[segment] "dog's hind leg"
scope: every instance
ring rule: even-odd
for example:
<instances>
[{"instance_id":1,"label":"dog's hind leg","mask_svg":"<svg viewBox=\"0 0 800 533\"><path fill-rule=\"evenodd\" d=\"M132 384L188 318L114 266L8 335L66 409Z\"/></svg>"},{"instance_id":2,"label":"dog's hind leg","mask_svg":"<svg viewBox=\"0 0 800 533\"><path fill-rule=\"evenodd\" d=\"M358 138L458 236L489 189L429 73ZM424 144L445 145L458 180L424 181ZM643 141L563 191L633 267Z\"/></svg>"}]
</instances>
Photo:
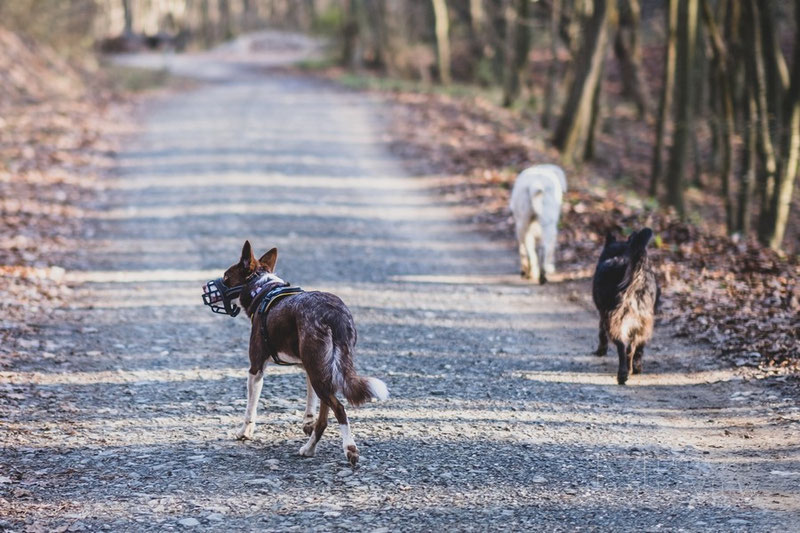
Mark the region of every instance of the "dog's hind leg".
<instances>
[{"instance_id":1,"label":"dog's hind leg","mask_svg":"<svg viewBox=\"0 0 800 533\"><path fill-rule=\"evenodd\" d=\"M241 440L252 439L255 427L255 421L258 402L261 394L263 383L263 369L253 374L252 369L248 372L247 397L247 405L244 423L241 429L237 434L237 438Z\"/></svg>"},{"instance_id":2,"label":"dog's hind leg","mask_svg":"<svg viewBox=\"0 0 800 533\"><path fill-rule=\"evenodd\" d=\"M599 325L599 342L597 350L595 351L595 355L599 356L603 356L607 355L608 345L607 327L604 320L601 317Z\"/></svg>"},{"instance_id":3,"label":"dog's hind leg","mask_svg":"<svg viewBox=\"0 0 800 533\"><path fill-rule=\"evenodd\" d=\"M523 278L530 278L530 260L528 250L525 243L526 234L528 229L529 222L523 223L517 220L516 225L516 234L518 243L518 247L520 259L520 273Z\"/></svg>"},{"instance_id":4,"label":"dog's hind leg","mask_svg":"<svg viewBox=\"0 0 800 533\"><path fill-rule=\"evenodd\" d=\"M529 264L528 278L541 282L541 274L536 245L536 237L539 232L538 229L538 222L534 221L528 227L525 233L524 242Z\"/></svg>"},{"instance_id":5,"label":"dog's hind leg","mask_svg":"<svg viewBox=\"0 0 800 533\"><path fill-rule=\"evenodd\" d=\"M633 357L632 374L641 374L643 369L643 359L645 343L638 345L634 353Z\"/></svg>"},{"instance_id":6,"label":"dog's hind leg","mask_svg":"<svg viewBox=\"0 0 800 533\"><path fill-rule=\"evenodd\" d=\"M617 377L617 381L619 385L624 385L627 381L629 374L629 350L623 342L619 341L615 341L615 344L618 351L619 363Z\"/></svg>"},{"instance_id":7,"label":"dog's hind leg","mask_svg":"<svg viewBox=\"0 0 800 533\"><path fill-rule=\"evenodd\" d=\"M344 407L334 395L330 395L328 399L335 416L339 424L342 438L343 449L347 459L351 466L356 466L359 458L359 453L351 432L348 418Z\"/></svg>"},{"instance_id":8,"label":"dog's hind leg","mask_svg":"<svg viewBox=\"0 0 800 533\"><path fill-rule=\"evenodd\" d=\"M547 282L546 275L555 273L555 252L557 244L557 222L548 222L547 224L543 224L541 240L539 249L540 253L539 257L541 266L540 283L543 284Z\"/></svg>"},{"instance_id":9,"label":"dog's hind leg","mask_svg":"<svg viewBox=\"0 0 800 533\"><path fill-rule=\"evenodd\" d=\"M319 400L312 386L310 379L306 373L307 393L303 430L309 437L314 430L315 422L314 415L319 405Z\"/></svg>"},{"instance_id":10,"label":"dog's hind leg","mask_svg":"<svg viewBox=\"0 0 800 533\"><path fill-rule=\"evenodd\" d=\"M307 442L299 451L300 456L313 457L315 453L315 448L326 428L329 411L329 407L325 402L321 402L317 419L313 432L311 433Z\"/></svg>"}]
</instances>

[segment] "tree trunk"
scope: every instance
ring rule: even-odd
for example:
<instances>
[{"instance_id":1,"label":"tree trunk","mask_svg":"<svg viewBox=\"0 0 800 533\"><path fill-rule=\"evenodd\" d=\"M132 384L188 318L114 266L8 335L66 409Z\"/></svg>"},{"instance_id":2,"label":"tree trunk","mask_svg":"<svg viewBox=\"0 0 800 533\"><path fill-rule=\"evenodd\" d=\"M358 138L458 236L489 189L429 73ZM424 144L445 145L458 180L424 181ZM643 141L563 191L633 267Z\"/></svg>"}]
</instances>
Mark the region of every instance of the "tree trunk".
<instances>
[{"instance_id":1,"label":"tree trunk","mask_svg":"<svg viewBox=\"0 0 800 533\"><path fill-rule=\"evenodd\" d=\"M681 216L685 215L684 195L686 164L689 139L693 126L693 113L694 109L693 100L693 69L695 62L698 8L698 0L681 0L681 6L678 30L678 44L676 62L675 127L667 172L667 202L674 207Z\"/></svg>"},{"instance_id":2,"label":"tree trunk","mask_svg":"<svg viewBox=\"0 0 800 533\"><path fill-rule=\"evenodd\" d=\"M231 16L229 0L218 0L218 6L220 21L222 39L226 41L232 39L234 35Z\"/></svg>"},{"instance_id":3,"label":"tree trunk","mask_svg":"<svg viewBox=\"0 0 800 533\"><path fill-rule=\"evenodd\" d=\"M672 104L672 98L674 90L677 46L677 33L679 0L668 0L669 4L667 15L668 38L665 49L664 74L656 126L656 139L653 154L649 195L656 196L658 191L658 186L663 170L663 153L665 129Z\"/></svg>"},{"instance_id":4,"label":"tree trunk","mask_svg":"<svg viewBox=\"0 0 800 533\"><path fill-rule=\"evenodd\" d=\"M508 107L518 98L522 84L530 46L531 35L529 22L529 0L516 0L516 5L514 10L513 39L513 45L504 78L504 85L503 106Z\"/></svg>"},{"instance_id":5,"label":"tree trunk","mask_svg":"<svg viewBox=\"0 0 800 533\"><path fill-rule=\"evenodd\" d=\"M731 193L731 187L733 168L733 137L735 129L735 117L732 88L728 66L729 56L725 43L717 25L714 16L709 0L702 0L702 14L708 33L713 53L712 65L713 69L712 80L716 89L715 108L718 114L717 120L718 144L720 149L719 170L722 192L726 215L726 225L729 233L733 233L736 229L734 205Z\"/></svg>"},{"instance_id":6,"label":"tree trunk","mask_svg":"<svg viewBox=\"0 0 800 533\"><path fill-rule=\"evenodd\" d=\"M586 144L590 134L595 92L601 80L610 30L610 17L613 13L613 0L595 0L592 16L586 21L583 37L583 45L574 65L574 78L553 138L554 145L561 150L563 159L569 162L579 160L586 151Z\"/></svg>"},{"instance_id":7,"label":"tree trunk","mask_svg":"<svg viewBox=\"0 0 800 533\"><path fill-rule=\"evenodd\" d=\"M752 213L752 200L756 177L757 155L757 130L755 125L757 121L757 108L755 95L752 87L748 86L746 102L747 106L745 125L745 145L742 153L743 159L743 167L742 182L740 186L737 221L736 227L745 237L750 233Z\"/></svg>"},{"instance_id":8,"label":"tree trunk","mask_svg":"<svg viewBox=\"0 0 800 533\"><path fill-rule=\"evenodd\" d=\"M779 249L783 241L788 220L795 184L800 167L800 30L800 0L795 0L795 39L790 84L784 103L783 116L786 122L782 130L782 152L783 158L781 171L772 201L773 224L767 236L769 246L774 249Z\"/></svg>"},{"instance_id":9,"label":"tree trunk","mask_svg":"<svg viewBox=\"0 0 800 533\"><path fill-rule=\"evenodd\" d=\"M449 22L448 10L446 0L432 0L435 19L435 32L437 44L437 49L438 65L440 82L445 85L451 84L450 61Z\"/></svg>"},{"instance_id":10,"label":"tree trunk","mask_svg":"<svg viewBox=\"0 0 800 533\"><path fill-rule=\"evenodd\" d=\"M201 0L201 22L203 41L205 47L210 48L214 41L213 30L210 19L209 0Z\"/></svg>"},{"instance_id":11,"label":"tree trunk","mask_svg":"<svg viewBox=\"0 0 800 533\"><path fill-rule=\"evenodd\" d=\"M131 0L122 0L122 4L124 15L124 35L128 37L132 36L133 32L133 15L132 11Z\"/></svg>"},{"instance_id":12,"label":"tree trunk","mask_svg":"<svg viewBox=\"0 0 800 533\"><path fill-rule=\"evenodd\" d=\"M548 79L545 90L544 103L544 110L541 123L544 128L549 128L551 124L555 97L558 81L557 77L558 73L558 53L559 25L561 13L561 0L551 0L550 21L549 35L550 39L550 60L548 66Z\"/></svg>"},{"instance_id":13,"label":"tree trunk","mask_svg":"<svg viewBox=\"0 0 800 533\"><path fill-rule=\"evenodd\" d=\"M481 79L481 70L487 49L487 38L489 30L487 26L486 15L483 4L483 0L469 0L470 38L471 68L471 74L473 81L480 83L485 83L486 79Z\"/></svg>"},{"instance_id":14,"label":"tree trunk","mask_svg":"<svg viewBox=\"0 0 800 533\"><path fill-rule=\"evenodd\" d=\"M640 119L646 117L648 106L648 99L646 91L646 85L642 79L641 56L641 49L639 45L640 20L641 14L639 0L620 0L619 29L616 34L614 45L614 51L620 65L623 87L623 95L632 100L635 105Z\"/></svg>"},{"instance_id":15,"label":"tree trunk","mask_svg":"<svg viewBox=\"0 0 800 533\"><path fill-rule=\"evenodd\" d=\"M772 198L775 188L777 169L777 158L770 128L767 79L762 35L761 30L761 13L755 0L745 2L745 12L748 16L749 23L744 23L750 28L751 45L747 59L749 81L753 87L758 115L756 124L758 133L758 147L762 162L759 178L761 199L758 229L759 240L764 244L768 244L774 217L772 210Z\"/></svg>"}]
</instances>

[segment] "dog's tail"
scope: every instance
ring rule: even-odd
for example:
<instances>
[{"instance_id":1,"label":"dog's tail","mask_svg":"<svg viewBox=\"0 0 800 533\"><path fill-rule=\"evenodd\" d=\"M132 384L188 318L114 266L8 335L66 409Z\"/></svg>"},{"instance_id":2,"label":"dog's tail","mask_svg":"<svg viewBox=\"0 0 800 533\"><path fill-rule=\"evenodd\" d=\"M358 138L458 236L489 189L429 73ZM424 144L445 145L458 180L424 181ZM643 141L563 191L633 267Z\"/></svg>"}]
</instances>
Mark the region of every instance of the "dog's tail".
<instances>
[{"instance_id":1,"label":"dog's tail","mask_svg":"<svg viewBox=\"0 0 800 533\"><path fill-rule=\"evenodd\" d=\"M389 394L387 386L382 380L372 377L361 377L353 372L349 375L345 376L343 390L344 395L351 404L357 406L365 403L372 398L380 400L384 400L388 398Z\"/></svg>"},{"instance_id":2,"label":"dog's tail","mask_svg":"<svg viewBox=\"0 0 800 533\"><path fill-rule=\"evenodd\" d=\"M646 227L630 236L628 242L628 264L622 280L618 287L620 291L624 290L631 285L632 281L636 278L645 264L644 260L647 255L647 247L653 235L653 231Z\"/></svg>"},{"instance_id":3,"label":"dog's tail","mask_svg":"<svg viewBox=\"0 0 800 533\"><path fill-rule=\"evenodd\" d=\"M643 259L646 255L646 250L649 243L653 236L653 232L651 228L646 227L631 236L629 251L630 257L630 266L631 270L636 270L642 262Z\"/></svg>"}]
</instances>

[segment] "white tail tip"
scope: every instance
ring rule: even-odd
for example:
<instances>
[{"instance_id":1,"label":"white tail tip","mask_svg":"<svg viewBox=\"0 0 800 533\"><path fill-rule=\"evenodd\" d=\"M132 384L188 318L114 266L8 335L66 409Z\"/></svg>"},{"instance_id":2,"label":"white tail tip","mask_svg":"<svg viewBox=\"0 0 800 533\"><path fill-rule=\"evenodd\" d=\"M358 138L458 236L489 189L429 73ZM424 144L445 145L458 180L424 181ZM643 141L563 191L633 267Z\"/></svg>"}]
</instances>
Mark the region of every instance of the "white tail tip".
<instances>
[{"instance_id":1,"label":"white tail tip","mask_svg":"<svg viewBox=\"0 0 800 533\"><path fill-rule=\"evenodd\" d=\"M373 377L368 377L367 381L370 393L375 398L382 401L387 399L389 396L389 392L387 387L385 383L381 380Z\"/></svg>"}]
</instances>

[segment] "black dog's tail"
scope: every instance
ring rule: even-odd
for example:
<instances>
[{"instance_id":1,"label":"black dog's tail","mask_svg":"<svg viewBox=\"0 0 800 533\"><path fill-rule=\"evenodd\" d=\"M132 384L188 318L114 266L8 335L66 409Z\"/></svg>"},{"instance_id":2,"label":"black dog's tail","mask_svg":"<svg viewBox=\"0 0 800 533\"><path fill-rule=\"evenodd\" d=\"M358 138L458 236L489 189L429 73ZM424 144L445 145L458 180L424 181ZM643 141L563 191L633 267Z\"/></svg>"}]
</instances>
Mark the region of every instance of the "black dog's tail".
<instances>
[{"instance_id":1,"label":"black dog's tail","mask_svg":"<svg viewBox=\"0 0 800 533\"><path fill-rule=\"evenodd\" d=\"M623 290L629 286L644 265L647 254L646 250L649 243L653 236L653 230L647 227L631 235L629 241L628 254L629 258L625 274L622 281L619 286L619 290Z\"/></svg>"},{"instance_id":2,"label":"black dog's tail","mask_svg":"<svg viewBox=\"0 0 800 533\"><path fill-rule=\"evenodd\" d=\"M629 252L630 256L630 268L635 269L641 264L642 260L646 255L646 249L653 236L653 232L652 229L646 227L633 235L630 244Z\"/></svg>"}]
</instances>

